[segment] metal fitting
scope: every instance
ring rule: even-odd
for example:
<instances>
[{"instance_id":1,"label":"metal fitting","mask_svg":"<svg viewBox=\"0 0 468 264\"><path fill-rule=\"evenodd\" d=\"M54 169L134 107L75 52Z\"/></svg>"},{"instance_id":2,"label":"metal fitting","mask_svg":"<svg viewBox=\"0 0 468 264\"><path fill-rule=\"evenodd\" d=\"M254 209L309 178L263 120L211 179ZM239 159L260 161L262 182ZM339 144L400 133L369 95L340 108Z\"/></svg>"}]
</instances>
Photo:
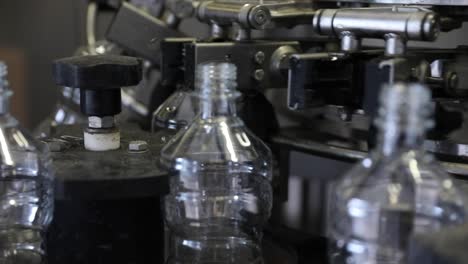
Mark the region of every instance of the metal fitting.
<instances>
[{"instance_id":1,"label":"metal fitting","mask_svg":"<svg viewBox=\"0 0 468 264\"><path fill-rule=\"evenodd\" d=\"M405 40L397 34L390 33L385 35L385 54L388 56L404 55L406 51L406 40Z\"/></svg>"},{"instance_id":2,"label":"metal fitting","mask_svg":"<svg viewBox=\"0 0 468 264\"><path fill-rule=\"evenodd\" d=\"M263 64L265 60L265 53L261 51L258 51L254 56L254 58L255 62L259 64Z\"/></svg>"},{"instance_id":3,"label":"metal fitting","mask_svg":"<svg viewBox=\"0 0 468 264\"><path fill-rule=\"evenodd\" d=\"M147 150L148 150L148 144L146 141L140 140L136 140L134 141L130 141L129 145L128 146L129 151L136 152L143 152Z\"/></svg>"},{"instance_id":4,"label":"metal fitting","mask_svg":"<svg viewBox=\"0 0 468 264\"><path fill-rule=\"evenodd\" d=\"M359 50L361 46L361 42L359 38L358 40L355 35L353 33L346 31L341 33L341 48L343 51L350 52L354 52Z\"/></svg>"},{"instance_id":5,"label":"metal fitting","mask_svg":"<svg viewBox=\"0 0 468 264\"><path fill-rule=\"evenodd\" d=\"M250 10L248 19L249 23L253 28L258 29L262 28L265 24L271 20L271 15L269 11L269 10L264 7L259 6L255 6Z\"/></svg>"},{"instance_id":6,"label":"metal fitting","mask_svg":"<svg viewBox=\"0 0 468 264\"><path fill-rule=\"evenodd\" d=\"M254 76L255 80L260 81L262 81L264 79L265 73L263 69L257 69L256 71L255 69Z\"/></svg>"},{"instance_id":7,"label":"metal fitting","mask_svg":"<svg viewBox=\"0 0 468 264\"><path fill-rule=\"evenodd\" d=\"M436 39L439 33L440 24L438 15L427 9L416 7L378 7L375 8L325 9L318 10L313 19L313 26L315 31L320 34L330 36L341 37L342 32L351 32L357 38L383 38L386 34L391 33L395 34L406 40L414 40L431 41Z\"/></svg>"},{"instance_id":8,"label":"metal fitting","mask_svg":"<svg viewBox=\"0 0 468 264\"><path fill-rule=\"evenodd\" d=\"M89 117L88 118L88 127L90 128L94 128L98 129L103 128L110 128L114 127L115 123L114 122L114 116L107 116L101 117L95 116L91 116Z\"/></svg>"},{"instance_id":9,"label":"metal fitting","mask_svg":"<svg viewBox=\"0 0 468 264\"><path fill-rule=\"evenodd\" d=\"M259 5L240 3L233 3L209 1L204 1L198 5L196 13L199 20L203 22L215 23L221 26L230 26L233 24L238 24L245 29L262 29L271 19L271 13L266 7Z\"/></svg>"},{"instance_id":10,"label":"metal fitting","mask_svg":"<svg viewBox=\"0 0 468 264\"><path fill-rule=\"evenodd\" d=\"M291 46L285 45L286 46L282 46L275 50L271 57L270 62L270 74L274 76L279 77L283 76L283 73L290 69L289 68L289 59L292 54L295 54L300 52L295 48Z\"/></svg>"}]
</instances>

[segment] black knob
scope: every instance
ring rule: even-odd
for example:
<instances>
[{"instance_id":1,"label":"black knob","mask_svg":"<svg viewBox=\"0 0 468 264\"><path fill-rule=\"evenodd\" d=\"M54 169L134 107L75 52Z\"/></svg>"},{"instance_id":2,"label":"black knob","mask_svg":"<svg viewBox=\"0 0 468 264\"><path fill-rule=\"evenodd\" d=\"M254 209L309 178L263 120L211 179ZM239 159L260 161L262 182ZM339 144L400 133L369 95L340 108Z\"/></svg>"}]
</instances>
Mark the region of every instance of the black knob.
<instances>
[{"instance_id":1,"label":"black knob","mask_svg":"<svg viewBox=\"0 0 468 264\"><path fill-rule=\"evenodd\" d=\"M62 86L77 88L81 90L80 106L83 113L89 116L112 116L121 112L121 97L120 88L138 84L142 77L142 60L132 57L109 55L96 55L92 56L82 56L65 58L55 61L53 65L53 74L56 84Z\"/></svg>"}]
</instances>

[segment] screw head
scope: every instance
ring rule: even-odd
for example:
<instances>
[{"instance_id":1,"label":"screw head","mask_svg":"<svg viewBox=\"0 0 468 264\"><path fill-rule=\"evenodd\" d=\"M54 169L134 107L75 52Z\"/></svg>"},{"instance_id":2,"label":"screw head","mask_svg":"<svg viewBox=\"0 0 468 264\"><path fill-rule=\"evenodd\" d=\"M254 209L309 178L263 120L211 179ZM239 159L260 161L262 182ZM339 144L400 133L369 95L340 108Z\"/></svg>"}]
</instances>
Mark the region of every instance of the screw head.
<instances>
[{"instance_id":1,"label":"screw head","mask_svg":"<svg viewBox=\"0 0 468 264\"><path fill-rule=\"evenodd\" d=\"M260 51L258 51L254 56L255 62L259 64L262 64L265 60L265 56L264 52Z\"/></svg>"},{"instance_id":2,"label":"screw head","mask_svg":"<svg viewBox=\"0 0 468 264\"><path fill-rule=\"evenodd\" d=\"M131 141L129 144L129 151L136 152L142 152L148 150L148 143L146 141L140 140L134 140L136 141Z\"/></svg>"},{"instance_id":3,"label":"screw head","mask_svg":"<svg viewBox=\"0 0 468 264\"><path fill-rule=\"evenodd\" d=\"M256 71L255 69L254 76L255 80L260 81L262 81L264 79L265 73L263 69L257 69Z\"/></svg>"},{"instance_id":4,"label":"screw head","mask_svg":"<svg viewBox=\"0 0 468 264\"><path fill-rule=\"evenodd\" d=\"M255 21L258 25L262 25L267 21L268 15L264 10L261 9L256 12L255 11L254 17Z\"/></svg>"},{"instance_id":5,"label":"screw head","mask_svg":"<svg viewBox=\"0 0 468 264\"><path fill-rule=\"evenodd\" d=\"M98 116L92 116L88 117L88 124L89 128L110 128L114 127L114 117L112 116L96 117Z\"/></svg>"}]
</instances>

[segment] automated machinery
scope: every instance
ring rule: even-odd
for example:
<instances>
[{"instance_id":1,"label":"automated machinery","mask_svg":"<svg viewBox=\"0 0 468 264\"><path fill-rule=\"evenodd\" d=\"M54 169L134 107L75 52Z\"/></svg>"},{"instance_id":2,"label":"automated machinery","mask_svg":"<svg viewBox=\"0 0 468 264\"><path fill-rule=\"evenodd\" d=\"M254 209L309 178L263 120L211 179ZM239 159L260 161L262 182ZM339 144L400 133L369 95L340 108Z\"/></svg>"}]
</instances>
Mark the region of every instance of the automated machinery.
<instances>
[{"instance_id":1,"label":"automated machinery","mask_svg":"<svg viewBox=\"0 0 468 264\"><path fill-rule=\"evenodd\" d=\"M467 66L468 48L454 44L452 49L442 49L433 44L440 36L461 28L468 15L468 1L419 0L271 1L200 1L169 0L165 1L98 1L89 4L114 10L115 15L105 37L121 47L125 53L144 59L143 91L153 93L149 100L140 100L145 105L147 118L137 118L141 127L148 128L152 111L178 87L193 88L195 65L208 61L228 61L237 65L239 70L239 88L244 95L239 103L244 121L256 134L269 143L275 153L277 171L274 183L276 200L270 226L266 231L266 239L273 249L265 252L280 252L286 263L308 263L325 261L326 240L324 234L326 196L328 184L372 148L375 134L372 122L377 106L377 95L382 84L396 81L424 83L432 87L436 125L425 144L441 161L447 171L463 181L468 175L468 143L465 115L465 99L468 94ZM51 230L50 255L62 259L77 252L62 252L59 244L75 245L74 250L87 249L84 259L98 258L100 262L140 263L152 255L157 262L162 251L162 225L158 205L160 196L167 192L165 173L149 160L157 160L160 144L136 124L121 124L121 150L99 153L83 151L82 132L80 127L61 126L47 141L55 148L54 157L58 171L56 223ZM122 86L103 76L101 84L108 82L109 88ZM116 104L94 100L94 104L113 108ZM107 67L116 67L115 62L103 57ZM99 69L91 69L92 75L99 79ZM75 76L69 80L89 79L89 76ZM56 81L61 85L72 85L67 82ZM138 142L145 141L147 145L143 147Z\"/></svg>"}]
</instances>

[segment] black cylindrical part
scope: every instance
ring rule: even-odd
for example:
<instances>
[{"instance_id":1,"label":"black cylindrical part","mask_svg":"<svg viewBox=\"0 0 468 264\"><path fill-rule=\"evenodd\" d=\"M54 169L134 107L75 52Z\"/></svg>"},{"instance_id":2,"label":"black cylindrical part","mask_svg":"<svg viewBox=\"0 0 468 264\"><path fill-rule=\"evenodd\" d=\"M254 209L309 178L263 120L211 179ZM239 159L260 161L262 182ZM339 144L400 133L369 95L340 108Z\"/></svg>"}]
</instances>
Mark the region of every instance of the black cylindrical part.
<instances>
[{"instance_id":1,"label":"black cylindrical part","mask_svg":"<svg viewBox=\"0 0 468 264\"><path fill-rule=\"evenodd\" d=\"M101 264L145 264L149 263L162 264L164 253L164 224L160 206L161 202L159 196L140 198L128 198L112 200L56 200L53 221L47 233L47 264L82 264L86 263Z\"/></svg>"},{"instance_id":2,"label":"black cylindrical part","mask_svg":"<svg viewBox=\"0 0 468 264\"><path fill-rule=\"evenodd\" d=\"M121 93L120 89L102 89L98 90L88 89L80 89L80 105L82 113L88 116L97 116L101 117L106 116L113 116L119 114L121 111Z\"/></svg>"}]
</instances>

